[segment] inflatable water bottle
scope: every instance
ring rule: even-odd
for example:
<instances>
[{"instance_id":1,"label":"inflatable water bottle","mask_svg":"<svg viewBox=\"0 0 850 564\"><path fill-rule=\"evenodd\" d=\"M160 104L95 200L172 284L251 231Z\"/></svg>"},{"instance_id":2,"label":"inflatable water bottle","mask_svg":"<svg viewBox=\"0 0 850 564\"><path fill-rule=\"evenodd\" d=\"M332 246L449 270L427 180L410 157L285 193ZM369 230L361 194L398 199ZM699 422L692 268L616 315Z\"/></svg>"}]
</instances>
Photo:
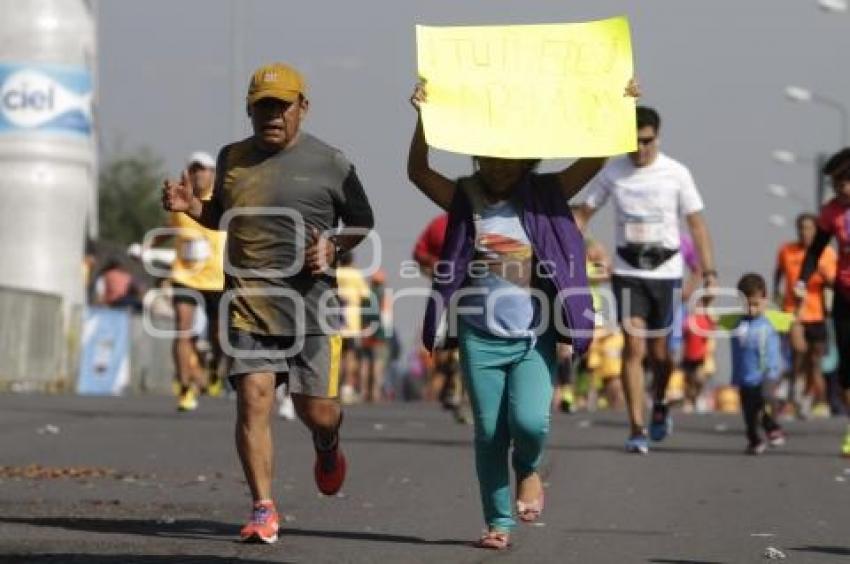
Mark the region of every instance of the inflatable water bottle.
<instances>
[{"instance_id":1,"label":"inflatable water bottle","mask_svg":"<svg viewBox=\"0 0 850 564\"><path fill-rule=\"evenodd\" d=\"M91 4L82 0L0 0L0 387L46 388L73 377L74 354L85 297L82 263L86 237L96 230L96 157L92 111L95 60L96 28Z\"/></svg>"}]
</instances>

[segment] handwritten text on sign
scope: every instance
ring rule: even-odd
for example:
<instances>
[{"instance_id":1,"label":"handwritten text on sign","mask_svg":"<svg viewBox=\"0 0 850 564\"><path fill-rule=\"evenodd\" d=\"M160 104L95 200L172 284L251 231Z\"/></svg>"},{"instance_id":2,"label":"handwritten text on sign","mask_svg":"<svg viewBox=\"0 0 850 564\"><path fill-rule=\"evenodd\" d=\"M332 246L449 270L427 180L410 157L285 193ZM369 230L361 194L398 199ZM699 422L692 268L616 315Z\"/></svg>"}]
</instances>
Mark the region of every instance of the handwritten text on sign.
<instances>
[{"instance_id":1,"label":"handwritten text on sign","mask_svg":"<svg viewBox=\"0 0 850 564\"><path fill-rule=\"evenodd\" d=\"M464 154L513 158L550 158L615 155L635 150L635 100L622 94L633 73L631 44L628 22L624 16L590 23L469 27L439 27L417 26L418 65L420 77L426 80L428 100L422 107L426 138L431 146Z\"/></svg>"}]
</instances>

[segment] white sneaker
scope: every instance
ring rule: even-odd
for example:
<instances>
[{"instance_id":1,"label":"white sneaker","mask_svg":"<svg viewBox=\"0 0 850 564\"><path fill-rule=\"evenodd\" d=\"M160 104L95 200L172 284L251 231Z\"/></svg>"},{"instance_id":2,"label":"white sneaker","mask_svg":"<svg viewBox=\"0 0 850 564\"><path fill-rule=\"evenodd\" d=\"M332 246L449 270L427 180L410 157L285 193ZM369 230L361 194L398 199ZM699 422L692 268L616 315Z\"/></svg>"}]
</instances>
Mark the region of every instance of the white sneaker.
<instances>
[{"instance_id":1,"label":"white sneaker","mask_svg":"<svg viewBox=\"0 0 850 564\"><path fill-rule=\"evenodd\" d=\"M288 393L280 394L278 414L282 419L289 421L296 419L296 414L293 401Z\"/></svg>"},{"instance_id":2,"label":"white sneaker","mask_svg":"<svg viewBox=\"0 0 850 564\"><path fill-rule=\"evenodd\" d=\"M342 404L347 405L353 404L358 402L359 398L356 392L352 386L348 385L342 385L340 392L340 400Z\"/></svg>"}]
</instances>

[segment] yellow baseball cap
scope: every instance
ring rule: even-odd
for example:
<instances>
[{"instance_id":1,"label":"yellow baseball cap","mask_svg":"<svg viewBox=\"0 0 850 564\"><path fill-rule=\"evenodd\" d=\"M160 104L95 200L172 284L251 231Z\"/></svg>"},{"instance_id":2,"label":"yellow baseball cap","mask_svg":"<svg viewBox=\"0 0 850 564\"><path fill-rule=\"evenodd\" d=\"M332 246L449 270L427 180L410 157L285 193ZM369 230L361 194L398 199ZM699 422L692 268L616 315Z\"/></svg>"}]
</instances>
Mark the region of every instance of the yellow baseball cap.
<instances>
[{"instance_id":1,"label":"yellow baseball cap","mask_svg":"<svg viewBox=\"0 0 850 564\"><path fill-rule=\"evenodd\" d=\"M298 100L299 94L304 95L306 91L306 85L300 73L290 66L282 63L273 63L259 68L253 74L249 86L246 103L250 106L262 98L273 98L287 102L294 102Z\"/></svg>"}]
</instances>

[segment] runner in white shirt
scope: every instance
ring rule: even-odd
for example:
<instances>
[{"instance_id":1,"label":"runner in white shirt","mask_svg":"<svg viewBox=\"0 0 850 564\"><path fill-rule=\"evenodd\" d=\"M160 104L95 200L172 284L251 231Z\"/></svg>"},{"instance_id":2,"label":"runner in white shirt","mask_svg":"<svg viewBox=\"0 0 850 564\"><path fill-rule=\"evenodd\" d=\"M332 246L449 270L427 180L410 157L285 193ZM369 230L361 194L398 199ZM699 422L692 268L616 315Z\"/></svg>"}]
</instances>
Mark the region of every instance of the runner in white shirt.
<instances>
[{"instance_id":1,"label":"runner in white shirt","mask_svg":"<svg viewBox=\"0 0 850 564\"><path fill-rule=\"evenodd\" d=\"M706 287L715 286L717 277L709 233L701 212L704 206L690 173L685 166L659 151L658 138L660 119L656 111L646 107L637 107L638 151L610 161L592 182L586 202L574 210L579 225L584 226L598 209L613 197L616 216L616 247L612 284L618 307L618 319L626 336L622 377L627 398L631 432L625 448L630 452L646 454L649 450L644 418L645 409L643 363L647 353L654 372L654 401L649 437L657 441L663 440L671 430L671 422L665 400L666 389L672 367L666 338L672 328L675 310L680 300L683 260L679 251L679 227L682 217L686 219L700 257Z\"/></svg>"}]
</instances>

